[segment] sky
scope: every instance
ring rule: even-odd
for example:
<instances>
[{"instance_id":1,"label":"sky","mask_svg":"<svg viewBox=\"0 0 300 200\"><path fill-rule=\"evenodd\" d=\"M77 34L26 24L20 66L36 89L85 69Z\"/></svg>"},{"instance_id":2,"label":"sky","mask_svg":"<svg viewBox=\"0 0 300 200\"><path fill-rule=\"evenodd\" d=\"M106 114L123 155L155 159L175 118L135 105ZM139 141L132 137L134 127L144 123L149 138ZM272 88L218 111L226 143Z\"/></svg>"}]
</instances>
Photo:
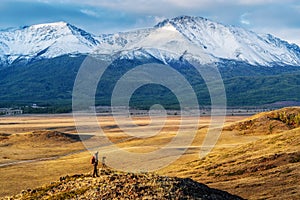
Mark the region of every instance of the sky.
<instances>
[{"instance_id":1,"label":"sky","mask_svg":"<svg viewBox=\"0 0 300 200\"><path fill-rule=\"evenodd\" d=\"M300 0L196 0L35 0L1 0L0 7L0 29L4 29L12 27L18 27L35 24L62 21L68 22L91 33L98 35L105 33L112 33L153 26L164 19L183 15L196 16L201 16L220 23L242 27L260 33L269 33L274 35L291 43L295 43L300 46Z\"/></svg>"}]
</instances>

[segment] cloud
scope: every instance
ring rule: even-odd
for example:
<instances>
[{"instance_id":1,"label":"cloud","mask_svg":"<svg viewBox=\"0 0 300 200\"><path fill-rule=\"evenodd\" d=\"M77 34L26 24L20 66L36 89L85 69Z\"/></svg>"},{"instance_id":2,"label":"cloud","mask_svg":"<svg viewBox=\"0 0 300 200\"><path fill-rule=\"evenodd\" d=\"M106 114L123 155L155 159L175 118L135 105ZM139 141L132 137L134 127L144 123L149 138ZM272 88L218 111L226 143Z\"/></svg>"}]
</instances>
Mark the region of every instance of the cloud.
<instances>
[{"instance_id":1,"label":"cloud","mask_svg":"<svg viewBox=\"0 0 300 200\"><path fill-rule=\"evenodd\" d=\"M154 19L155 24L159 24L158 23L163 21L166 19L167 19L167 17L161 16L155 16L153 17Z\"/></svg>"},{"instance_id":2,"label":"cloud","mask_svg":"<svg viewBox=\"0 0 300 200\"><path fill-rule=\"evenodd\" d=\"M86 9L80 9L80 12L84 14L92 17L96 17L96 18L100 17L99 13L92 10Z\"/></svg>"},{"instance_id":3,"label":"cloud","mask_svg":"<svg viewBox=\"0 0 300 200\"><path fill-rule=\"evenodd\" d=\"M286 1L278 0L237 0L239 1L235 1L242 5L262 5L279 4L284 4L293 3L297 3L297 1L295 0L284 0Z\"/></svg>"},{"instance_id":4,"label":"cloud","mask_svg":"<svg viewBox=\"0 0 300 200\"><path fill-rule=\"evenodd\" d=\"M178 0L137 0L139 1L133 0L84 0L86 1L78 0L39 0L40 2L56 4L70 4L75 5L75 4L83 6L89 6L105 8L129 12L142 13L147 15L152 14L160 14L165 13L166 15L170 14L172 15L179 12L187 12L191 10L200 10L216 6L223 4L228 4L227 1L221 0L184 0L186 1ZM18 0L25 2L35 2L37 1L31 0Z\"/></svg>"},{"instance_id":5,"label":"cloud","mask_svg":"<svg viewBox=\"0 0 300 200\"><path fill-rule=\"evenodd\" d=\"M233 6L231 7L240 6L259 6L266 5L270 6L277 4L285 5L290 4L296 4L300 2L296 0L284 0L286 1L278 0L184 0L186 1L178 0L137 0L139 1L133 0L84 0L86 1L78 0L37 0L41 2L65 4L74 4L94 6L110 8L119 10L135 12L145 12L145 11L154 13L157 11L167 13L171 12L171 14L174 10L183 9L205 9L209 8L212 9L216 7L222 7L225 5L226 7ZM33 0L19 0L22 1L33 2Z\"/></svg>"},{"instance_id":6,"label":"cloud","mask_svg":"<svg viewBox=\"0 0 300 200\"><path fill-rule=\"evenodd\" d=\"M245 13L243 14L242 14L240 18L240 22L245 25L250 25L251 24L249 20L247 19L249 14L250 13Z\"/></svg>"}]
</instances>

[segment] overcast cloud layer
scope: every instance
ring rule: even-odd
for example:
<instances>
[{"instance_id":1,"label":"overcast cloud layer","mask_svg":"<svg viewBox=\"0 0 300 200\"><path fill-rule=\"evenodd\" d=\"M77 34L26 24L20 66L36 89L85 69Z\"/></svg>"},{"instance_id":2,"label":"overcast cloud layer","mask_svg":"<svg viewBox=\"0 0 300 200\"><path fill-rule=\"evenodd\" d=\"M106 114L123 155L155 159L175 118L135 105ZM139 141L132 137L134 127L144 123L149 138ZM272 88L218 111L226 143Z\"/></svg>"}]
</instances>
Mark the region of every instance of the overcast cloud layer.
<instances>
[{"instance_id":1,"label":"overcast cloud layer","mask_svg":"<svg viewBox=\"0 0 300 200\"><path fill-rule=\"evenodd\" d=\"M201 16L225 24L239 26L261 33L270 33L285 40L300 45L300 0L294 0L213 0L117 0L39 0L35 1L31 0L23 0L15 1L3 0L0 5L0 29L11 27L16 27L40 23L44 23L58 21L64 21L68 22L95 34L108 33L152 26L164 19L184 15Z\"/></svg>"}]
</instances>

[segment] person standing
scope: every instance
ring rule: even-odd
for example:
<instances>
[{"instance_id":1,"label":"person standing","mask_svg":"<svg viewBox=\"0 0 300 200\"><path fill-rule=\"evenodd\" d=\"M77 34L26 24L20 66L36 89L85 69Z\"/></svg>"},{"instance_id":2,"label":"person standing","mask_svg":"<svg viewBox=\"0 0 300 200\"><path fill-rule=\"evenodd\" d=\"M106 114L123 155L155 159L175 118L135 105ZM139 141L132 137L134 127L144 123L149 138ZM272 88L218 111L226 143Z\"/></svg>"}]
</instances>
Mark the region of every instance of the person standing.
<instances>
[{"instance_id":1,"label":"person standing","mask_svg":"<svg viewBox=\"0 0 300 200\"><path fill-rule=\"evenodd\" d=\"M93 163L93 177L97 176L98 177L99 177L98 172L97 165L98 167L98 152L94 152L96 153L92 156L91 163L92 165Z\"/></svg>"}]
</instances>

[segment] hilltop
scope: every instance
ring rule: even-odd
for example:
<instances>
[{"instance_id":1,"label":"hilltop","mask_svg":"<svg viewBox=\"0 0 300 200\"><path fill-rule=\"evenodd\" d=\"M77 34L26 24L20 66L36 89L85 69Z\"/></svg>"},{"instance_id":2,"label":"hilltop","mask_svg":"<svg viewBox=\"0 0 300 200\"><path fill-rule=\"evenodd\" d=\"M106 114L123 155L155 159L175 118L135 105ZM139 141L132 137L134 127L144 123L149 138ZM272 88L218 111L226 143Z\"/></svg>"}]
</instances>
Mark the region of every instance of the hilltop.
<instances>
[{"instance_id":1,"label":"hilltop","mask_svg":"<svg viewBox=\"0 0 300 200\"><path fill-rule=\"evenodd\" d=\"M34 189L28 189L17 195L9 198L14 199L190 199L213 200L236 200L243 199L239 197L220 190L210 188L203 184L194 181L188 178L183 179L174 177L159 176L154 174L146 173L140 173L140 174L120 172L104 169L106 170L101 170L100 177L96 178L92 178L90 174L84 174L61 177L59 181Z\"/></svg>"}]
</instances>

